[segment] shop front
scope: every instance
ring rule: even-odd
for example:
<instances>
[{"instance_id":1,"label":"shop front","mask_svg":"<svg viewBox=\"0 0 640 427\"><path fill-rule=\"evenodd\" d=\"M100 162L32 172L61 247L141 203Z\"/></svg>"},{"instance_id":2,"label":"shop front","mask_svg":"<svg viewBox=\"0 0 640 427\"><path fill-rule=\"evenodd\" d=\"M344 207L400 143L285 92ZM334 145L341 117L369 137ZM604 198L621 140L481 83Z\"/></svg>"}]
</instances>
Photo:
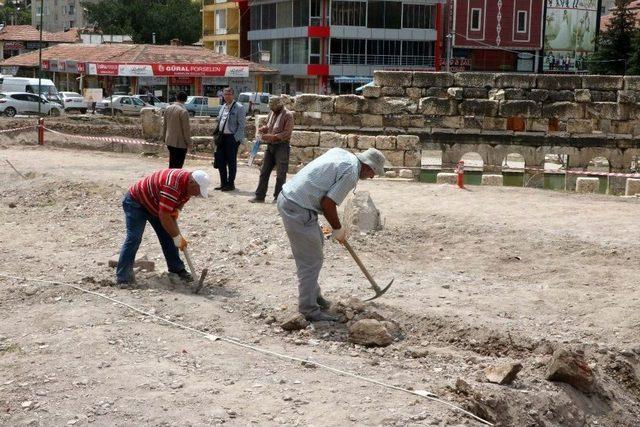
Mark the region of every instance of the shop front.
<instances>
[{"instance_id":1,"label":"shop front","mask_svg":"<svg viewBox=\"0 0 640 427\"><path fill-rule=\"evenodd\" d=\"M146 77L142 76L137 78L137 94L145 95L149 94L153 95L158 98L163 102L167 102L169 92L169 88L168 86L169 82L167 77Z\"/></svg>"}]
</instances>

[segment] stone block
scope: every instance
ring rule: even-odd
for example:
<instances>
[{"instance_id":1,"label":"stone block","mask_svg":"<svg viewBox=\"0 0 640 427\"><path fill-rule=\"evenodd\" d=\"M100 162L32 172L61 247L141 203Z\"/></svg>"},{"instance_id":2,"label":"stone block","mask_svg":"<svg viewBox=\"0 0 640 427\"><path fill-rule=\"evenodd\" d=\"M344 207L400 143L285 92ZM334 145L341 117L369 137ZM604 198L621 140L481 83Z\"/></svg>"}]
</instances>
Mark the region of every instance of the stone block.
<instances>
[{"instance_id":1,"label":"stone block","mask_svg":"<svg viewBox=\"0 0 640 427\"><path fill-rule=\"evenodd\" d=\"M575 102L575 92L572 90L555 90L553 91L549 91L548 98L547 100L551 102Z\"/></svg>"},{"instance_id":2,"label":"stone block","mask_svg":"<svg viewBox=\"0 0 640 427\"><path fill-rule=\"evenodd\" d=\"M367 112L373 114L407 114L405 113L415 114L417 110L417 103L409 99L405 98L382 97L374 99L374 98L368 100Z\"/></svg>"},{"instance_id":3,"label":"stone block","mask_svg":"<svg viewBox=\"0 0 640 427\"><path fill-rule=\"evenodd\" d=\"M381 95L384 96L398 97L402 97L406 95L406 91L403 87L383 86L381 90Z\"/></svg>"},{"instance_id":4,"label":"stone block","mask_svg":"<svg viewBox=\"0 0 640 427\"><path fill-rule=\"evenodd\" d=\"M445 128L458 129L459 129L463 127L464 123L463 117L461 116L442 116L439 125Z\"/></svg>"},{"instance_id":5,"label":"stone block","mask_svg":"<svg viewBox=\"0 0 640 427\"><path fill-rule=\"evenodd\" d=\"M334 99L332 96L308 94L304 94L295 96L294 110L301 112L311 112L332 113L334 110Z\"/></svg>"},{"instance_id":6,"label":"stone block","mask_svg":"<svg viewBox=\"0 0 640 427\"><path fill-rule=\"evenodd\" d=\"M378 230L382 228L380 213L373 202L368 191L358 191L347 202L344 213L345 223L348 230L356 232L365 232Z\"/></svg>"},{"instance_id":7,"label":"stone block","mask_svg":"<svg viewBox=\"0 0 640 427\"><path fill-rule=\"evenodd\" d=\"M591 90L591 102L617 102L618 91L601 91Z\"/></svg>"},{"instance_id":8,"label":"stone block","mask_svg":"<svg viewBox=\"0 0 640 427\"><path fill-rule=\"evenodd\" d=\"M633 104L639 101L638 93L636 91L620 90L622 91L618 91L618 97L617 102L623 104Z\"/></svg>"},{"instance_id":9,"label":"stone block","mask_svg":"<svg viewBox=\"0 0 640 427\"><path fill-rule=\"evenodd\" d=\"M399 177L402 178L409 179L413 179L414 177L413 171L409 169L401 169L399 172Z\"/></svg>"},{"instance_id":10,"label":"stone block","mask_svg":"<svg viewBox=\"0 0 640 427\"><path fill-rule=\"evenodd\" d=\"M562 89L572 90L580 88L583 88L582 83L582 77L573 75L538 75L536 81L536 87L540 89L557 90L564 90Z\"/></svg>"},{"instance_id":11,"label":"stone block","mask_svg":"<svg viewBox=\"0 0 640 427\"><path fill-rule=\"evenodd\" d=\"M500 101L504 101L506 98L506 94L504 89L491 89L488 93L488 99L491 100Z\"/></svg>"},{"instance_id":12,"label":"stone block","mask_svg":"<svg viewBox=\"0 0 640 427\"><path fill-rule=\"evenodd\" d=\"M420 138L415 135L398 135L396 138L397 149L402 150L417 150L420 146Z\"/></svg>"},{"instance_id":13,"label":"stone block","mask_svg":"<svg viewBox=\"0 0 640 427\"><path fill-rule=\"evenodd\" d=\"M462 72L454 74L454 81L457 86L467 87L482 88L491 88L495 86L495 82L496 74L492 73L479 72Z\"/></svg>"},{"instance_id":14,"label":"stone block","mask_svg":"<svg viewBox=\"0 0 640 427\"><path fill-rule=\"evenodd\" d=\"M499 365L491 365L484 369L483 372L487 381L493 383L504 385L510 384L516 379L518 372L522 371L523 365L520 363L504 363Z\"/></svg>"},{"instance_id":15,"label":"stone block","mask_svg":"<svg viewBox=\"0 0 640 427\"><path fill-rule=\"evenodd\" d=\"M388 150L381 150L381 151L385 157L386 161L385 166L394 167L399 167L404 166L404 151Z\"/></svg>"},{"instance_id":16,"label":"stone block","mask_svg":"<svg viewBox=\"0 0 640 427\"><path fill-rule=\"evenodd\" d=\"M315 148L314 146L313 150L314 154L314 158L316 158L326 153L329 149L330 148Z\"/></svg>"},{"instance_id":17,"label":"stone block","mask_svg":"<svg viewBox=\"0 0 640 427\"><path fill-rule=\"evenodd\" d=\"M633 196L639 194L640 194L640 179L634 178L627 178L625 188L625 195L628 196Z\"/></svg>"},{"instance_id":18,"label":"stone block","mask_svg":"<svg viewBox=\"0 0 640 427\"><path fill-rule=\"evenodd\" d=\"M334 125L337 126L361 127L362 125L361 120L361 116L357 114L339 114L337 119L335 121L340 124Z\"/></svg>"},{"instance_id":19,"label":"stone block","mask_svg":"<svg viewBox=\"0 0 640 427\"><path fill-rule=\"evenodd\" d=\"M499 174L483 174L482 177L481 181L481 185L492 186L503 186L503 175Z\"/></svg>"},{"instance_id":20,"label":"stone block","mask_svg":"<svg viewBox=\"0 0 640 427\"><path fill-rule=\"evenodd\" d=\"M491 117L484 117L483 122L482 129L484 130L499 131L503 131L507 129L507 118Z\"/></svg>"},{"instance_id":21,"label":"stone block","mask_svg":"<svg viewBox=\"0 0 640 427\"><path fill-rule=\"evenodd\" d=\"M413 73L413 86L423 88L430 88L434 87L443 88L448 88L454 84L454 78L451 73L441 72L417 72L419 71Z\"/></svg>"},{"instance_id":22,"label":"stone block","mask_svg":"<svg viewBox=\"0 0 640 427\"><path fill-rule=\"evenodd\" d=\"M611 121L612 126L611 129L611 133L618 134L633 134L634 130L636 124L632 121L625 121L627 120L621 121L617 120L615 121Z\"/></svg>"},{"instance_id":23,"label":"stone block","mask_svg":"<svg viewBox=\"0 0 640 427\"><path fill-rule=\"evenodd\" d=\"M404 71L374 71L374 84L378 86L404 87L408 87L412 86L412 73ZM422 87L417 85L413 85L417 87Z\"/></svg>"},{"instance_id":24,"label":"stone block","mask_svg":"<svg viewBox=\"0 0 640 427\"><path fill-rule=\"evenodd\" d=\"M334 108L336 113L347 114L357 114L363 111L365 101L363 96L351 95L341 95L335 97Z\"/></svg>"},{"instance_id":25,"label":"stone block","mask_svg":"<svg viewBox=\"0 0 640 427\"><path fill-rule=\"evenodd\" d=\"M394 339L382 322L372 319L363 319L357 321L349 327L347 338L349 342L365 346L387 346L392 343Z\"/></svg>"},{"instance_id":26,"label":"stone block","mask_svg":"<svg viewBox=\"0 0 640 427\"><path fill-rule=\"evenodd\" d=\"M591 102L591 93L590 89L576 89L574 92L575 101L579 103L586 103Z\"/></svg>"},{"instance_id":27,"label":"stone block","mask_svg":"<svg viewBox=\"0 0 640 427\"><path fill-rule=\"evenodd\" d=\"M472 87L470 88L463 88L463 97L466 99L488 99L489 95L489 90L485 88L480 88Z\"/></svg>"},{"instance_id":28,"label":"stone block","mask_svg":"<svg viewBox=\"0 0 640 427\"><path fill-rule=\"evenodd\" d=\"M452 116L458 114L458 105L457 101L449 99L443 99L432 97L428 97L420 99L419 106L420 112L425 115Z\"/></svg>"},{"instance_id":29,"label":"stone block","mask_svg":"<svg viewBox=\"0 0 640 427\"><path fill-rule=\"evenodd\" d=\"M383 126L386 127L404 128L415 127L424 127L425 121L425 117L421 115L401 114L399 115L386 115L382 116Z\"/></svg>"},{"instance_id":30,"label":"stone block","mask_svg":"<svg viewBox=\"0 0 640 427\"><path fill-rule=\"evenodd\" d=\"M458 106L460 114L467 116L469 115L488 116L496 116L498 112L499 108L499 102L495 101L478 99L471 100L467 99L459 104Z\"/></svg>"},{"instance_id":31,"label":"stone block","mask_svg":"<svg viewBox=\"0 0 640 427\"><path fill-rule=\"evenodd\" d=\"M515 88L530 89L536 87L536 74L498 74L495 78L495 87L502 88Z\"/></svg>"},{"instance_id":32,"label":"stone block","mask_svg":"<svg viewBox=\"0 0 640 427\"><path fill-rule=\"evenodd\" d=\"M396 137L389 135L376 135L375 148L382 150L396 150Z\"/></svg>"},{"instance_id":33,"label":"stone block","mask_svg":"<svg viewBox=\"0 0 640 427\"><path fill-rule=\"evenodd\" d=\"M366 98L379 98L381 95L381 87L376 85L371 85L373 86L365 86L363 89L363 97Z\"/></svg>"},{"instance_id":34,"label":"stone block","mask_svg":"<svg viewBox=\"0 0 640 427\"><path fill-rule=\"evenodd\" d=\"M341 115L340 114L328 113L321 113L321 125L324 126L339 126L343 124L341 119Z\"/></svg>"},{"instance_id":35,"label":"stone block","mask_svg":"<svg viewBox=\"0 0 640 427\"><path fill-rule=\"evenodd\" d=\"M624 88L625 90L629 90L640 91L640 76L626 76L623 78L624 84Z\"/></svg>"},{"instance_id":36,"label":"stone block","mask_svg":"<svg viewBox=\"0 0 640 427\"><path fill-rule=\"evenodd\" d=\"M507 130L517 132L524 132L526 129L526 123L524 118L515 116L513 117L508 117L507 120Z\"/></svg>"},{"instance_id":37,"label":"stone block","mask_svg":"<svg viewBox=\"0 0 640 427\"><path fill-rule=\"evenodd\" d=\"M357 148L357 142L358 138L357 135L352 134L348 134L346 137L346 144L347 148L353 149Z\"/></svg>"},{"instance_id":38,"label":"stone block","mask_svg":"<svg viewBox=\"0 0 640 427\"><path fill-rule=\"evenodd\" d=\"M314 156L313 147L291 147L290 159L290 163L297 164L305 164L313 160Z\"/></svg>"},{"instance_id":39,"label":"stone block","mask_svg":"<svg viewBox=\"0 0 640 427\"><path fill-rule=\"evenodd\" d=\"M613 102L596 102L592 103L586 104L586 118L604 119L608 119L612 120L623 119L620 114L620 111L617 103Z\"/></svg>"},{"instance_id":40,"label":"stone block","mask_svg":"<svg viewBox=\"0 0 640 427\"><path fill-rule=\"evenodd\" d=\"M526 100L527 98L525 94L525 90L524 89L514 88L507 88L509 89L504 89L504 93L506 101L507 100Z\"/></svg>"},{"instance_id":41,"label":"stone block","mask_svg":"<svg viewBox=\"0 0 640 427\"><path fill-rule=\"evenodd\" d=\"M457 87L451 87L447 89L447 94L450 99L461 100L463 99L463 88Z\"/></svg>"},{"instance_id":42,"label":"stone block","mask_svg":"<svg viewBox=\"0 0 640 427\"><path fill-rule=\"evenodd\" d=\"M310 126L322 125L322 113L318 112L302 112L301 115L301 119L300 123L303 125Z\"/></svg>"},{"instance_id":43,"label":"stone block","mask_svg":"<svg viewBox=\"0 0 640 427\"><path fill-rule=\"evenodd\" d=\"M549 91L545 89L532 89L531 91L526 93L525 96L526 94L527 99L538 102L542 102L546 101L549 97Z\"/></svg>"},{"instance_id":44,"label":"stone block","mask_svg":"<svg viewBox=\"0 0 640 427\"><path fill-rule=\"evenodd\" d=\"M390 178L396 178L397 176L397 172L393 170L389 170L385 172L385 177Z\"/></svg>"},{"instance_id":45,"label":"stone block","mask_svg":"<svg viewBox=\"0 0 640 427\"><path fill-rule=\"evenodd\" d=\"M375 148L376 136L366 135L358 135L357 142L357 148L360 150L365 150L369 148Z\"/></svg>"},{"instance_id":46,"label":"stone block","mask_svg":"<svg viewBox=\"0 0 640 427\"><path fill-rule=\"evenodd\" d=\"M527 131L536 132L547 132L549 127L549 120L547 119L528 119L526 122L526 127Z\"/></svg>"},{"instance_id":47,"label":"stone block","mask_svg":"<svg viewBox=\"0 0 640 427\"><path fill-rule=\"evenodd\" d=\"M552 104L543 105L543 110L542 114L544 118L556 118L561 120L576 119L580 119L584 118L584 104L580 104L569 102L557 102Z\"/></svg>"},{"instance_id":48,"label":"stone block","mask_svg":"<svg viewBox=\"0 0 640 427\"><path fill-rule=\"evenodd\" d=\"M464 116L463 119L463 128L466 129L482 129L483 123L483 117L475 116Z\"/></svg>"},{"instance_id":49,"label":"stone block","mask_svg":"<svg viewBox=\"0 0 640 427\"><path fill-rule=\"evenodd\" d=\"M601 90L619 90L623 89L624 81L622 76L591 75L582 76L582 88L588 89Z\"/></svg>"},{"instance_id":50,"label":"stone block","mask_svg":"<svg viewBox=\"0 0 640 427\"><path fill-rule=\"evenodd\" d=\"M578 177L576 180L576 193L597 193L599 188L599 178L595 177Z\"/></svg>"},{"instance_id":51,"label":"stone block","mask_svg":"<svg viewBox=\"0 0 640 427\"><path fill-rule=\"evenodd\" d=\"M593 120L585 119L568 119L567 122L567 126L566 131L573 134L577 134L592 133L594 129L594 124Z\"/></svg>"},{"instance_id":52,"label":"stone block","mask_svg":"<svg viewBox=\"0 0 640 427\"><path fill-rule=\"evenodd\" d=\"M530 118L540 118L542 113L542 104L529 100L518 100L514 101L506 101L500 102L500 109L499 107L500 116L505 117L511 117L516 116Z\"/></svg>"},{"instance_id":53,"label":"stone block","mask_svg":"<svg viewBox=\"0 0 640 427\"><path fill-rule=\"evenodd\" d=\"M412 99L416 100L422 97L423 95L423 89L421 88L414 87L410 87L405 89L406 96Z\"/></svg>"},{"instance_id":54,"label":"stone block","mask_svg":"<svg viewBox=\"0 0 640 427\"><path fill-rule=\"evenodd\" d=\"M439 184L457 184L457 173L441 172L437 174L436 179L436 183Z\"/></svg>"},{"instance_id":55,"label":"stone block","mask_svg":"<svg viewBox=\"0 0 640 427\"><path fill-rule=\"evenodd\" d=\"M153 261L149 261L147 255L143 254L135 259L133 268L138 268L144 270L148 272L153 272L155 269L155 264ZM115 256L108 260L108 266L112 268L117 268L118 265L119 255L115 255Z\"/></svg>"},{"instance_id":56,"label":"stone block","mask_svg":"<svg viewBox=\"0 0 640 427\"><path fill-rule=\"evenodd\" d=\"M347 146L346 139L345 135L334 132L324 131L320 132L319 146L325 148L335 148L333 147L343 148Z\"/></svg>"},{"instance_id":57,"label":"stone block","mask_svg":"<svg viewBox=\"0 0 640 427\"><path fill-rule=\"evenodd\" d=\"M364 127L382 127L383 125L383 115L363 114L360 117L361 121L361 125Z\"/></svg>"},{"instance_id":58,"label":"stone block","mask_svg":"<svg viewBox=\"0 0 640 427\"><path fill-rule=\"evenodd\" d=\"M424 89L424 97L449 98L448 91L446 88L436 87L430 87L432 88L428 88Z\"/></svg>"},{"instance_id":59,"label":"stone block","mask_svg":"<svg viewBox=\"0 0 640 427\"><path fill-rule=\"evenodd\" d=\"M291 146L304 147L311 147L319 145L319 136L320 136L318 132L302 131L296 131L294 130L291 137L290 142Z\"/></svg>"},{"instance_id":60,"label":"stone block","mask_svg":"<svg viewBox=\"0 0 640 427\"><path fill-rule=\"evenodd\" d=\"M420 167L422 162L421 151L405 151L404 154L404 166L409 167Z\"/></svg>"}]
</instances>

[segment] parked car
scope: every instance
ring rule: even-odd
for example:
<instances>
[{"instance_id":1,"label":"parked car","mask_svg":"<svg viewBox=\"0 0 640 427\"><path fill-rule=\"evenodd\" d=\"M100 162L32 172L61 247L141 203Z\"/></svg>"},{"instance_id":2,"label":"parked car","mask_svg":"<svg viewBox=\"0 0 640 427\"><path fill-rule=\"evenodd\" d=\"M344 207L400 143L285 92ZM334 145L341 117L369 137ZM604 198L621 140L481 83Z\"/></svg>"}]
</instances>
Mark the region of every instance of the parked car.
<instances>
[{"instance_id":1,"label":"parked car","mask_svg":"<svg viewBox=\"0 0 640 427\"><path fill-rule=\"evenodd\" d=\"M63 104L56 87L52 80L47 79L27 78L7 76L2 76L0 79L0 92L24 92L34 94L38 94L39 89L41 94L45 96L47 100L58 103L59 105L63 106Z\"/></svg>"},{"instance_id":2,"label":"parked car","mask_svg":"<svg viewBox=\"0 0 640 427\"><path fill-rule=\"evenodd\" d=\"M262 92L244 92L239 94L238 101L246 107L249 114L254 113L266 113L270 112L268 104L269 100L272 95L268 93Z\"/></svg>"},{"instance_id":3,"label":"parked car","mask_svg":"<svg viewBox=\"0 0 640 427\"><path fill-rule=\"evenodd\" d=\"M62 92L58 92L63 102L65 112L78 111L84 114L87 112L88 107L87 103L84 99L79 93L73 92L68 92L64 91Z\"/></svg>"},{"instance_id":4,"label":"parked car","mask_svg":"<svg viewBox=\"0 0 640 427\"><path fill-rule=\"evenodd\" d=\"M162 110L164 110L171 104L163 102L158 98L156 96L147 94L148 95L134 95L134 98L138 98L144 102Z\"/></svg>"},{"instance_id":5,"label":"parked car","mask_svg":"<svg viewBox=\"0 0 640 427\"><path fill-rule=\"evenodd\" d=\"M209 98L201 96L189 96L186 101L185 106L191 117L198 116L204 116L217 117L221 107L220 105L213 106L209 106Z\"/></svg>"},{"instance_id":6,"label":"parked car","mask_svg":"<svg viewBox=\"0 0 640 427\"><path fill-rule=\"evenodd\" d=\"M34 94L23 92L2 92L0 95L0 113L12 118L17 114L38 114L38 104L40 104L40 113L44 115L60 116L63 110L61 106L56 103L51 102L44 98L44 96L40 97Z\"/></svg>"},{"instance_id":7,"label":"parked car","mask_svg":"<svg viewBox=\"0 0 640 427\"><path fill-rule=\"evenodd\" d=\"M140 99L132 96L127 96L120 95L116 96L104 98L96 104L96 112L102 114L125 115L140 115L141 109L147 107L154 107L151 105L146 103Z\"/></svg>"}]
</instances>

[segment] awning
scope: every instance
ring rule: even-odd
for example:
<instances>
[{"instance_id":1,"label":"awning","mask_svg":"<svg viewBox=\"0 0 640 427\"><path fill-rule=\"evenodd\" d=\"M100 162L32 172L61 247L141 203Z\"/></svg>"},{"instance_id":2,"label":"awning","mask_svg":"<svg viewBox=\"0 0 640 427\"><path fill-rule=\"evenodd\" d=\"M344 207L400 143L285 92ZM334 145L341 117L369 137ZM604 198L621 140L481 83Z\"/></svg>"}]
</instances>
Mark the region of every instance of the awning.
<instances>
[{"instance_id":1,"label":"awning","mask_svg":"<svg viewBox=\"0 0 640 427\"><path fill-rule=\"evenodd\" d=\"M334 78L334 82L337 83L343 83L347 84L354 83L368 83L373 81L372 77L356 76L339 76Z\"/></svg>"},{"instance_id":2,"label":"awning","mask_svg":"<svg viewBox=\"0 0 640 427\"><path fill-rule=\"evenodd\" d=\"M363 90L364 88L368 86L372 86L374 85L373 81L372 81L368 83L355 89L355 92L359 92Z\"/></svg>"}]
</instances>

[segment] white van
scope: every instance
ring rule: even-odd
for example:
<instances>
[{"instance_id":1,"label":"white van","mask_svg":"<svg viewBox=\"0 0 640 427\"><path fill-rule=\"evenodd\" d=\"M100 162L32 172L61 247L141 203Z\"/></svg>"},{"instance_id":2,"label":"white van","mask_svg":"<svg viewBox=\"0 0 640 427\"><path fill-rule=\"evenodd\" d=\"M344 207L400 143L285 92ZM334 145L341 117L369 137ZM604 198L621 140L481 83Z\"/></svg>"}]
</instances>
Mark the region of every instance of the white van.
<instances>
[{"instance_id":1,"label":"white van","mask_svg":"<svg viewBox=\"0 0 640 427\"><path fill-rule=\"evenodd\" d=\"M47 79L27 78L7 76L2 76L0 79L0 92L23 92L37 94L38 92L39 80L40 82L41 92L49 101L57 103L63 106L63 103L52 80Z\"/></svg>"},{"instance_id":2,"label":"white van","mask_svg":"<svg viewBox=\"0 0 640 427\"><path fill-rule=\"evenodd\" d=\"M271 94L262 92L244 92L239 94L238 100L246 109L247 113L267 113L270 111L268 105L269 99L271 96Z\"/></svg>"}]
</instances>

